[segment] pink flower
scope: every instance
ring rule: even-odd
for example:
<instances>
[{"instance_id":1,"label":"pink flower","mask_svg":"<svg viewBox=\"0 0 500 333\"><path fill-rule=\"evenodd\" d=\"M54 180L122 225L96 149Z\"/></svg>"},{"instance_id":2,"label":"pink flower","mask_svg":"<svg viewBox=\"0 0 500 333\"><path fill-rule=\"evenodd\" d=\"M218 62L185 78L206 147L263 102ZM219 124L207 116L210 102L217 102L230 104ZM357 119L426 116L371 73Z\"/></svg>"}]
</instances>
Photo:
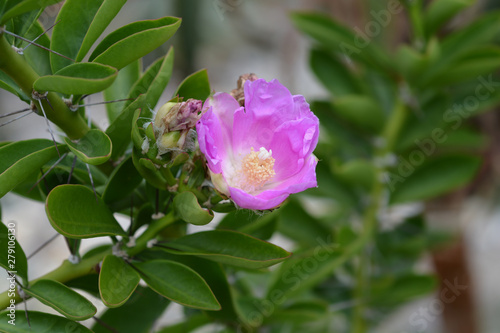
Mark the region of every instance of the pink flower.
<instances>
[{"instance_id":1,"label":"pink flower","mask_svg":"<svg viewBox=\"0 0 500 333\"><path fill-rule=\"evenodd\" d=\"M214 186L221 192L228 196L238 207L258 210L265 210L277 207L292 193L296 193L317 186L315 168L318 160L313 154L319 135L319 120L311 111L303 96L291 94L288 89L275 80L267 82L263 79L249 80L244 83L244 108L229 94L220 92L207 99L204 105L206 111L196 125L200 150L205 156Z\"/></svg>"}]
</instances>

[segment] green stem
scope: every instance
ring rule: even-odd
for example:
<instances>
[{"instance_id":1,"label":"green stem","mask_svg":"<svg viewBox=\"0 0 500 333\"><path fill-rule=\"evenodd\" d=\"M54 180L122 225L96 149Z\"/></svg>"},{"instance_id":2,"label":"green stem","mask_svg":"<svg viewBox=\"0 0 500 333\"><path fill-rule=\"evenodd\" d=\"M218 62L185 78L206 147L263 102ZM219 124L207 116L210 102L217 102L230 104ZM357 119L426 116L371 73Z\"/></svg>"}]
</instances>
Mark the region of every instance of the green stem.
<instances>
[{"instance_id":1,"label":"green stem","mask_svg":"<svg viewBox=\"0 0 500 333\"><path fill-rule=\"evenodd\" d=\"M113 250L109 249L81 261L77 264L73 264L66 260L56 269L40 277L29 282L29 286L41 279L48 279L57 281L63 283L67 282L78 277L84 276L96 272L97 265L103 260L105 256L111 254ZM148 228L137 240L135 246L124 250L131 257L146 249L148 243L151 239L155 238L158 233L167 226L175 222L174 214L171 212L162 218L152 222ZM10 298L7 291L0 295L0 309L5 309L10 303ZM16 293L15 299L17 303L21 302L22 298Z\"/></svg>"},{"instance_id":2,"label":"green stem","mask_svg":"<svg viewBox=\"0 0 500 333\"><path fill-rule=\"evenodd\" d=\"M32 98L33 86L34 82L40 77L25 60L23 56L15 52L9 44L0 29L0 69L13 79L27 96L30 96L36 107L40 107L37 101ZM46 96L48 100L43 100L42 104L48 118L51 121L65 132L71 140L78 139L87 133L89 129L83 118L76 112L70 111L62 99L55 92L51 92Z\"/></svg>"},{"instance_id":3,"label":"green stem","mask_svg":"<svg viewBox=\"0 0 500 333\"><path fill-rule=\"evenodd\" d=\"M377 216L383 202L383 196L386 189L383 181L383 177L386 170L386 165L376 165L376 170L374 183L370 195L370 203L365 212L363 220L363 233L353 245L356 252L368 247L375 234L377 223ZM366 269L369 264L369 259L364 251L360 255L356 273L356 286L354 292L354 297L357 303L353 310L352 333L363 333L367 331L364 315L365 308L364 304L366 297L368 283L367 278ZM376 150L374 157L380 161L393 152L400 132L406 119L407 113L406 107L402 102L398 100L389 119L383 132L384 145Z\"/></svg>"}]
</instances>

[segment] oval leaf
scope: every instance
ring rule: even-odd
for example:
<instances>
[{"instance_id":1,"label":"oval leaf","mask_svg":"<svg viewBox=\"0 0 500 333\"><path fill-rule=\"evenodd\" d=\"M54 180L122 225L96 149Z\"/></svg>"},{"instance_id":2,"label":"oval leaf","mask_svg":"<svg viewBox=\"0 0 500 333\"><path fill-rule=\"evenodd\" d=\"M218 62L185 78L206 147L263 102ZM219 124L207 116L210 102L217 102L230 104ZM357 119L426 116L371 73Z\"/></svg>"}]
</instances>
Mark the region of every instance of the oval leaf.
<instances>
[{"instance_id":1,"label":"oval leaf","mask_svg":"<svg viewBox=\"0 0 500 333\"><path fill-rule=\"evenodd\" d=\"M32 139L34 140L19 141L0 147L0 198L13 189L31 175L39 170L45 164L59 155L52 141L43 139ZM59 152L64 153L68 148L64 145L58 145Z\"/></svg>"},{"instance_id":2,"label":"oval leaf","mask_svg":"<svg viewBox=\"0 0 500 333\"><path fill-rule=\"evenodd\" d=\"M38 299L41 302L51 307L68 318L74 320L79 321L91 318L97 311L94 305L83 296L64 285L53 280L48 280L42 279L33 284L29 289L23 289L27 294Z\"/></svg>"},{"instance_id":3,"label":"oval leaf","mask_svg":"<svg viewBox=\"0 0 500 333\"><path fill-rule=\"evenodd\" d=\"M46 206L46 212L52 226L60 233L69 238L87 238L116 235L127 236L115 219L112 213L103 201L98 197L96 198L92 190L82 185L60 185L53 189L47 197Z\"/></svg>"},{"instance_id":4,"label":"oval leaf","mask_svg":"<svg viewBox=\"0 0 500 333\"><path fill-rule=\"evenodd\" d=\"M339 114L339 116L361 129L377 133L382 129L385 121L385 117L384 112L376 101L369 97L362 95L347 95L335 99L334 106L334 111Z\"/></svg>"},{"instance_id":5,"label":"oval leaf","mask_svg":"<svg viewBox=\"0 0 500 333\"><path fill-rule=\"evenodd\" d=\"M65 141L71 151L83 162L93 165L99 165L107 161L111 157L112 149L112 143L109 137L103 132L99 130L93 129L86 133L84 137L75 142L66 137Z\"/></svg>"},{"instance_id":6,"label":"oval leaf","mask_svg":"<svg viewBox=\"0 0 500 333\"><path fill-rule=\"evenodd\" d=\"M142 263L135 264L145 282L154 290L161 295L169 299L182 305L194 308L209 310L220 310L220 305L214 295L210 288L202 277L192 269L182 264L173 261L165 260L153 260Z\"/></svg>"},{"instance_id":7,"label":"oval leaf","mask_svg":"<svg viewBox=\"0 0 500 333\"><path fill-rule=\"evenodd\" d=\"M2 267L8 271L15 271L15 274L23 279L24 284L28 284L27 269L27 261L25 253L17 241L17 229L15 223L11 222L6 225L0 222L0 267Z\"/></svg>"},{"instance_id":8,"label":"oval leaf","mask_svg":"<svg viewBox=\"0 0 500 333\"><path fill-rule=\"evenodd\" d=\"M193 255L230 265L252 269L264 268L278 263L288 258L291 254L283 249L273 244L269 243L239 232L227 230L212 230L191 234L169 242L165 248L166 251L176 254L187 255Z\"/></svg>"},{"instance_id":9,"label":"oval leaf","mask_svg":"<svg viewBox=\"0 0 500 333\"><path fill-rule=\"evenodd\" d=\"M82 42L78 54L75 59L76 61L80 61L83 59L94 43L117 14L126 2L126 0L100 0L101 4L97 12L93 18ZM82 3L82 1L78 1L76 2ZM84 14L89 15L88 12Z\"/></svg>"},{"instance_id":10,"label":"oval leaf","mask_svg":"<svg viewBox=\"0 0 500 333\"><path fill-rule=\"evenodd\" d=\"M66 0L60 10L55 21L58 22L53 29L51 39L51 49L70 58L69 60L56 54L50 54L50 61L52 69L54 73L73 63L70 59L76 59L78 53L81 47L90 25L99 9L102 4L103 0L89 0L85 1L75 0Z\"/></svg>"},{"instance_id":11,"label":"oval leaf","mask_svg":"<svg viewBox=\"0 0 500 333\"><path fill-rule=\"evenodd\" d=\"M183 98L186 100L190 98L201 100L207 99L210 94L210 86L206 69L204 69L190 75L183 80L174 94L174 97L178 96Z\"/></svg>"},{"instance_id":12,"label":"oval leaf","mask_svg":"<svg viewBox=\"0 0 500 333\"><path fill-rule=\"evenodd\" d=\"M120 69L149 53L164 43L176 32L180 25L182 19L173 17L164 17L159 19L135 22L118 29L107 36L96 48L90 57L89 61L105 64Z\"/></svg>"},{"instance_id":13,"label":"oval leaf","mask_svg":"<svg viewBox=\"0 0 500 333\"><path fill-rule=\"evenodd\" d=\"M127 264L124 260L113 255L108 255L103 260L99 278L99 291L104 304L109 307L118 307L124 304L128 300L139 284L140 278L137 272Z\"/></svg>"},{"instance_id":14,"label":"oval leaf","mask_svg":"<svg viewBox=\"0 0 500 333\"><path fill-rule=\"evenodd\" d=\"M15 311L15 325L9 324L7 320L0 320L0 332L17 333L28 333L32 332L41 333L67 333L71 332L86 333L93 333L91 330L80 324L72 320L62 317L46 313L33 311L29 311L29 323L26 319L26 315L25 311L19 311ZM1 318L9 318L9 314L7 310L0 314Z\"/></svg>"},{"instance_id":15,"label":"oval leaf","mask_svg":"<svg viewBox=\"0 0 500 333\"><path fill-rule=\"evenodd\" d=\"M134 100L141 94L146 94L146 101L149 108L154 109L159 99L169 82L173 71L174 51L172 47L171 47L167 54L153 63L142 76L134 85L131 89L128 98Z\"/></svg>"},{"instance_id":16,"label":"oval leaf","mask_svg":"<svg viewBox=\"0 0 500 333\"><path fill-rule=\"evenodd\" d=\"M480 158L475 156L459 155L453 155L449 156L442 156L434 159L417 168L410 163L411 159L407 160L400 160L397 177L391 173L388 186L394 190L391 196L391 203L396 203L425 200L438 196L458 187L465 185L474 177L481 163ZM425 158L422 152L416 151L421 153L423 158Z\"/></svg>"},{"instance_id":17,"label":"oval leaf","mask_svg":"<svg viewBox=\"0 0 500 333\"><path fill-rule=\"evenodd\" d=\"M184 221L196 225L204 225L209 223L214 217L212 213L205 209L200 206L196 197L192 192L184 192L175 196L173 201L176 211Z\"/></svg>"},{"instance_id":18,"label":"oval leaf","mask_svg":"<svg viewBox=\"0 0 500 333\"><path fill-rule=\"evenodd\" d=\"M102 196L103 201L107 203L114 202L121 200L127 197L141 182L143 178L141 176L137 171L133 164L132 158L131 156L126 159L116 168L114 170L110 177Z\"/></svg>"},{"instance_id":19,"label":"oval leaf","mask_svg":"<svg viewBox=\"0 0 500 333\"><path fill-rule=\"evenodd\" d=\"M8 10L2 17L0 22L0 26L3 26L6 22L12 18L31 11L44 8L62 1L63 0L26 0L20 2Z\"/></svg>"},{"instance_id":20,"label":"oval leaf","mask_svg":"<svg viewBox=\"0 0 500 333\"><path fill-rule=\"evenodd\" d=\"M99 92L110 86L116 78L118 71L114 68L109 66L93 63L77 63L66 67L57 72L53 75L43 76L36 80L33 85L34 89L41 92L50 91L56 91L68 95L76 95L91 94Z\"/></svg>"}]
</instances>

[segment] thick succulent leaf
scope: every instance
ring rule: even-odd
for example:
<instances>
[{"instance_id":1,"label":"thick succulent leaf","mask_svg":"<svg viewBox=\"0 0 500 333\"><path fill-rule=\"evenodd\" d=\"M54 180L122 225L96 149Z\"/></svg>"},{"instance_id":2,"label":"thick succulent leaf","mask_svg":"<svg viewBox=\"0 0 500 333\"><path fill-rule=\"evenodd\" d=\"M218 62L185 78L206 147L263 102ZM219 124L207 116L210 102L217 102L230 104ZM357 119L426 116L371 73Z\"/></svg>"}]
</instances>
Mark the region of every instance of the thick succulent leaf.
<instances>
[{"instance_id":1,"label":"thick succulent leaf","mask_svg":"<svg viewBox=\"0 0 500 333\"><path fill-rule=\"evenodd\" d=\"M156 20L138 21L125 26L111 33L96 47L89 60L95 62L112 66L119 69L140 58L154 50L165 42L176 32L180 25L181 19L173 17L164 17Z\"/></svg>"},{"instance_id":2,"label":"thick succulent leaf","mask_svg":"<svg viewBox=\"0 0 500 333\"><path fill-rule=\"evenodd\" d=\"M103 201L107 203L115 202L123 199L130 195L135 188L142 182L142 178L133 165L132 157L130 155L114 169L104 190L102 197Z\"/></svg>"},{"instance_id":3,"label":"thick succulent leaf","mask_svg":"<svg viewBox=\"0 0 500 333\"><path fill-rule=\"evenodd\" d=\"M291 254L283 249L275 245L239 232L227 230L212 230L191 234L169 242L165 246L165 250L174 254L187 255L193 255L230 265L246 268L253 269L268 267L283 261L288 258Z\"/></svg>"},{"instance_id":4,"label":"thick succulent leaf","mask_svg":"<svg viewBox=\"0 0 500 333\"><path fill-rule=\"evenodd\" d=\"M169 82L173 71L174 51L172 47L171 47L168 54L154 62L134 85L131 89L128 98L134 100L141 94L146 94L146 101L149 108L154 109L158 101Z\"/></svg>"},{"instance_id":5,"label":"thick succulent leaf","mask_svg":"<svg viewBox=\"0 0 500 333\"><path fill-rule=\"evenodd\" d=\"M22 100L27 103L30 103L30 99L10 77L2 71L0 71L0 88L10 92L11 93L17 96Z\"/></svg>"},{"instance_id":6,"label":"thick succulent leaf","mask_svg":"<svg viewBox=\"0 0 500 333\"><path fill-rule=\"evenodd\" d=\"M25 311L16 310L15 313L15 325L9 324L7 320L0 320L0 331L8 333L30 333L34 332L39 333L66 333L70 332L89 333L93 333L91 330L76 322L63 317L41 312L29 311L29 323L27 320ZM3 311L0 315L3 318L8 318L8 311Z\"/></svg>"},{"instance_id":7,"label":"thick succulent leaf","mask_svg":"<svg viewBox=\"0 0 500 333\"><path fill-rule=\"evenodd\" d=\"M175 196L173 203L176 211L184 221L196 225L204 225L209 223L213 218L213 213L201 207L195 195L191 192L184 192Z\"/></svg>"},{"instance_id":8,"label":"thick succulent leaf","mask_svg":"<svg viewBox=\"0 0 500 333\"><path fill-rule=\"evenodd\" d=\"M0 21L0 26L3 26L8 20L12 18L34 10L41 9L54 4L63 1L61 0L26 0L18 2L18 4L12 7L3 14Z\"/></svg>"},{"instance_id":9,"label":"thick succulent leaf","mask_svg":"<svg viewBox=\"0 0 500 333\"><path fill-rule=\"evenodd\" d=\"M83 296L64 285L54 280L43 279L36 282L28 288L23 289L27 294L37 299L41 302L51 307L68 318L74 320L79 321L91 318L97 311L94 305Z\"/></svg>"},{"instance_id":10,"label":"thick succulent leaf","mask_svg":"<svg viewBox=\"0 0 500 333\"><path fill-rule=\"evenodd\" d=\"M361 129L376 133L380 132L384 124L385 120L384 112L377 102L368 96L360 95L347 95L336 99L335 98L334 107L335 112L341 117L355 126Z\"/></svg>"},{"instance_id":11,"label":"thick succulent leaf","mask_svg":"<svg viewBox=\"0 0 500 333\"><path fill-rule=\"evenodd\" d=\"M100 0L101 4L99 8L93 17L83 40L75 60L80 61L83 59L94 43L104 31L109 24L112 20L118 13L122 7L126 2L126 0ZM86 15L90 15L87 12Z\"/></svg>"},{"instance_id":12,"label":"thick succulent leaf","mask_svg":"<svg viewBox=\"0 0 500 333\"><path fill-rule=\"evenodd\" d=\"M119 72L116 79L110 87L103 91L104 100L113 103L108 103L105 105L109 122L112 123L120 114L128 104L126 101L116 102L111 101L126 99L131 88L139 78L142 66L142 61L139 59L122 68Z\"/></svg>"},{"instance_id":13,"label":"thick succulent leaf","mask_svg":"<svg viewBox=\"0 0 500 333\"><path fill-rule=\"evenodd\" d=\"M5 225L0 221L0 261L0 267L2 267L6 270L16 272L15 275L22 278L21 284L28 284L28 273L26 256L23 250L17 240L17 224L13 222L10 222Z\"/></svg>"},{"instance_id":14,"label":"thick succulent leaf","mask_svg":"<svg viewBox=\"0 0 500 333\"><path fill-rule=\"evenodd\" d=\"M59 12L56 19L57 23L53 29L51 40L51 49L72 59L75 61L89 28L104 0L89 0L85 1L73 0L66 0ZM50 54L51 66L54 73L73 63L71 60L62 57L56 54Z\"/></svg>"},{"instance_id":15,"label":"thick succulent leaf","mask_svg":"<svg viewBox=\"0 0 500 333\"><path fill-rule=\"evenodd\" d=\"M133 124L138 119L133 117L137 110L137 118L139 115L139 111L147 107L146 103L146 95L141 95L141 96L125 108L114 120L106 130L106 133L113 144L113 148L111 158L115 160L122 156L130 144Z\"/></svg>"},{"instance_id":16,"label":"thick succulent leaf","mask_svg":"<svg viewBox=\"0 0 500 333\"><path fill-rule=\"evenodd\" d=\"M299 30L315 39L326 49L357 60L375 69L383 71L391 72L392 70L388 56L370 40L367 35L362 41L354 32L323 14L316 13L296 12L291 15L292 22Z\"/></svg>"},{"instance_id":17,"label":"thick succulent leaf","mask_svg":"<svg viewBox=\"0 0 500 333\"><path fill-rule=\"evenodd\" d=\"M428 37L435 33L448 21L459 12L472 5L477 0L433 0L429 5L425 12L424 19L425 32Z\"/></svg>"},{"instance_id":18,"label":"thick succulent leaf","mask_svg":"<svg viewBox=\"0 0 500 333\"><path fill-rule=\"evenodd\" d=\"M96 129L91 129L82 138L75 142L71 141L68 137L64 139L68 147L82 162L93 165L99 165L107 161L111 157L112 147L112 143L109 137L103 132Z\"/></svg>"},{"instance_id":19,"label":"thick succulent leaf","mask_svg":"<svg viewBox=\"0 0 500 333\"><path fill-rule=\"evenodd\" d=\"M174 97L178 96L184 98L184 100L191 98L201 100L205 100L210 94L210 86L206 69L204 69L190 75L183 80L179 86L174 94Z\"/></svg>"},{"instance_id":20,"label":"thick succulent leaf","mask_svg":"<svg viewBox=\"0 0 500 333\"><path fill-rule=\"evenodd\" d=\"M423 152L419 150L415 150L415 156L411 155L408 159L401 159L397 169L394 173L389 174L389 188L393 191L391 195L391 203L397 203L426 200L443 194L466 184L473 179L480 166L481 162L479 157L467 155L445 155L432 159L420 166L413 164L414 161L423 161L426 157Z\"/></svg>"},{"instance_id":21,"label":"thick succulent leaf","mask_svg":"<svg viewBox=\"0 0 500 333\"><path fill-rule=\"evenodd\" d=\"M209 310L219 310L220 306L212 291L205 281L200 275L190 268L182 264L173 261L165 260L152 260L146 262L135 264L140 273L142 278L148 285L151 288L163 296L182 305L194 308Z\"/></svg>"},{"instance_id":22,"label":"thick succulent leaf","mask_svg":"<svg viewBox=\"0 0 500 333\"><path fill-rule=\"evenodd\" d=\"M99 318L109 326L107 327L112 327L116 332L125 333L152 332L152 328L154 324L165 310L170 303L167 299L148 288L139 286L136 291L126 303L120 307L107 309ZM92 331L96 333L110 333L109 329L96 322L92 327ZM140 320L137 320L137 313L140 313Z\"/></svg>"},{"instance_id":23,"label":"thick succulent leaf","mask_svg":"<svg viewBox=\"0 0 500 333\"><path fill-rule=\"evenodd\" d=\"M118 307L124 304L128 300L139 284L140 278L137 272L122 259L113 255L108 255L103 260L99 276L99 289L101 298L106 306L111 307Z\"/></svg>"},{"instance_id":24,"label":"thick succulent leaf","mask_svg":"<svg viewBox=\"0 0 500 333\"><path fill-rule=\"evenodd\" d=\"M34 89L41 92L50 91L55 91L67 95L80 95L97 93L107 88L113 83L117 76L118 71L112 67L95 63L77 63L65 67L57 72L53 75L42 76L35 81L33 85Z\"/></svg>"},{"instance_id":25,"label":"thick succulent leaf","mask_svg":"<svg viewBox=\"0 0 500 333\"><path fill-rule=\"evenodd\" d=\"M47 75L51 75L52 71L50 63L50 53L43 49L38 47L30 46L23 51L24 57L28 63L35 71L38 75L42 76ZM36 43L50 49L50 37L46 34L41 35L45 29L41 25L37 20L30 28L24 36L26 38L33 41L36 37Z\"/></svg>"},{"instance_id":26,"label":"thick succulent leaf","mask_svg":"<svg viewBox=\"0 0 500 333\"><path fill-rule=\"evenodd\" d=\"M323 50L319 49L313 49L310 54L310 66L316 76L329 92L335 97L360 93L360 84L353 74L338 58Z\"/></svg>"},{"instance_id":27,"label":"thick succulent leaf","mask_svg":"<svg viewBox=\"0 0 500 333\"><path fill-rule=\"evenodd\" d=\"M0 197L2 197L21 183L28 177L37 171L45 164L59 155L52 141L43 139L32 139L34 140L19 141L0 147ZM68 148L63 145L58 145L59 152L64 153Z\"/></svg>"},{"instance_id":28,"label":"thick succulent leaf","mask_svg":"<svg viewBox=\"0 0 500 333\"><path fill-rule=\"evenodd\" d=\"M104 236L113 236L115 235L126 236L126 234L120 226L107 206L99 197L96 198L92 190L82 185L60 185L52 190L47 197L46 206L46 212L50 222L54 229L65 236L71 238L88 238Z\"/></svg>"}]
</instances>

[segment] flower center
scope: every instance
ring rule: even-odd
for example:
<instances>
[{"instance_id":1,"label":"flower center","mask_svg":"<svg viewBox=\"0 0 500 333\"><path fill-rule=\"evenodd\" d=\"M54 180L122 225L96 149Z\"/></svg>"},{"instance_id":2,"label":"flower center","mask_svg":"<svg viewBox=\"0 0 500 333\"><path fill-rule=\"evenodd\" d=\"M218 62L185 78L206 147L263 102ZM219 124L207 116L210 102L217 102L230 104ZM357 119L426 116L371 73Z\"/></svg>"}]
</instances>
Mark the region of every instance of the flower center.
<instances>
[{"instance_id":1,"label":"flower center","mask_svg":"<svg viewBox=\"0 0 500 333\"><path fill-rule=\"evenodd\" d=\"M272 156L272 151L261 147L258 152L254 151L253 146L250 153L243 158L241 170L243 175L242 188L248 191L254 191L260 188L275 175L274 166L275 160Z\"/></svg>"}]
</instances>

